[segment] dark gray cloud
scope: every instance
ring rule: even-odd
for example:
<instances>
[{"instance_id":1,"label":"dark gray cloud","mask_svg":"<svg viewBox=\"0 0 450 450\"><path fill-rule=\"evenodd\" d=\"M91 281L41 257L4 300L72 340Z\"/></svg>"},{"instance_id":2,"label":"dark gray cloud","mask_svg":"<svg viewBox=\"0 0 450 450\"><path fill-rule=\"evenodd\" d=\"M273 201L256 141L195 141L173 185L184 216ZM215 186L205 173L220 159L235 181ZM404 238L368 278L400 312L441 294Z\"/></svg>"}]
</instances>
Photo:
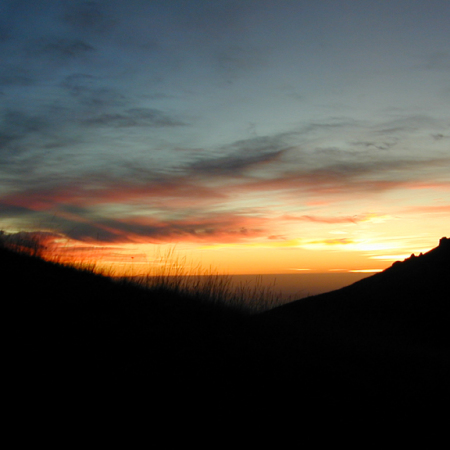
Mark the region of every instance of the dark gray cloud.
<instances>
[{"instance_id":1,"label":"dark gray cloud","mask_svg":"<svg viewBox=\"0 0 450 450\"><path fill-rule=\"evenodd\" d=\"M267 164L280 162L290 148L288 140L295 133L279 133L272 136L268 136L254 137L236 141L219 149L220 154L226 154L222 156L210 157L201 157L187 165L185 169L192 175L213 176L220 176L229 177L242 176L248 170L260 167Z\"/></svg>"},{"instance_id":2,"label":"dark gray cloud","mask_svg":"<svg viewBox=\"0 0 450 450\"><path fill-rule=\"evenodd\" d=\"M21 167L15 167L15 164L7 165L14 161L19 155L31 150L33 154L37 143L36 141L31 144L26 145L21 141L26 137L39 134L49 128L49 123L44 117L26 113L20 110L7 109L0 112L0 166L6 164L6 169L9 174L13 173L18 169L24 176L28 169L25 164L21 163Z\"/></svg>"},{"instance_id":3,"label":"dark gray cloud","mask_svg":"<svg viewBox=\"0 0 450 450\"><path fill-rule=\"evenodd\" d=\"M244 47L237 45L233 45L219 50L215 52L214 57L216 61L218 71L223 74L228 82L232 82L233 81L246 72L259 69L265 65L265 53L263 50L255 48Z\"/></svg>"},{"instance_id":4,"label":"dark gray cloud","mask_svg":"<svg viewBox=\"0 0 450 450\"><path fill-rule=\"evenodd\" d=\"M15 136L4 132L0 132L0 156L2 151L2 150L7 148L15 139Z\"/></svg>"},{"instance_id":5,"label":"dark gray cloud","mask_svg":"<svg viewBox=\"0 0 450 450\"><path fill-rule=\"evenodd\" d=\"M352 143L355 146L362 147L367 149L388 150L397 145L399 139L393 138L391 140L381 141L356 141Z\"/></svg>"},{"instance_id":6,"label":"dark gray cloud","mask_svg":"<svg viewBox=\"0 0 450 450\"><path fill-rule=\"evenodd\" d=\"M17 216L30 216L35 214L35 212L25 207L19 206L12 204L2 203L0 199L0 218L7 218L12 216L16 217Z\"/></svg>"},{"instance_id":7,"label":"dark gray cloud","mask_svg":"<svg viewBox=\"0 0 450 450\"><path fill-rule=\"evenodd\" d=\"M120 220L100 216L88 208L70 205L60 205L57 209L47 212L37 212L23 207L14 209L9 205L0 204L0 219L12 213L16 213L19 217L25 217L29 220L38 220L41 228L57 229L59 233L47 233L58 237L62 236L79 241L123 242L132 242L144 238L149 242L165 242L181 240L188 240L201 241L207 239L221 241L245 239L249 237L259 236L264 233L263 226L264 220L256 218L251 218L234 213L219 215L215 214L195 216L185 216L177 219L167 220L148 219L144 221ZM22 237L34 234L24 233Z\"/></svg>"},{"instance_id":8,"label":"dark gray cloud","mask_svg":"<svg viewBox=\"0 0 450 450\"><path fill-rule=\"evenodd\" d=\"M109 30L114 27L116 21L111 14L111 11L105 11L105 1L102 5L100 2L88 1L76 2L70 2L65 13L63 14L62 18L65 23L76 30L80 30L97 33L101 33Z\"/></svg>"},{"instance_id":9,"label":"dark gray cloud","mask_svg":"<svg viewBox=\"0 0 450 450\"><path fill-rule=\"evenodd\" d=\"M64 234L69 238L83 241L95 239L104 242L132 242L137 238L144 238L150 242L164 242L182 240L190 240L201 241L206 239L210 241L214 240L221 241L229 239L237 240L263 234L262 227L248 226L248 218L231 215L221 217L216 216L179 219L180 220L163 221L146 224L129 221L121 221L104 218L95 221L83 220L71 222L67 221L63 226L66 230Z\"/></svg>"},{"instance_id":10,"label":"dark gray cloud","mask_svg":"<svg viewBox=\"0 0 450 450\"><path fill-rule=\"evenodd\" d=\"M273 135L251 137L251 138L239 140L233 142L221 148L220 150L226 152L275 152L290 147L290 138L299 134L297 131L289 131L291 132L277 133Z\"/></svg>"},{"instance_id":11,"label":"dark gray cloud","mask_svg":"<svg viewBox=\"0 0 450 450\"><path fill-rule=\"evenodd\" d=\"M450 158L409 159L371 160L367 159L322 163L319 167L299 168L283 172L272 177L256 181L252 181L247 185L250 190L256 189L264 191L283 190L300 195L306 193L315 195L356 194L374 194L404 187L413 187L429 182L428 177L429 171L434 171L435 177L434 182L448 184L448 177L446 169L450 166ZM442 170L441 175L437 171L438 167Z\"/></svg>"},{"instance_id":12,"label":"dark gray cloud","mask_svg":"<svg viewBox=\"0 0 450 450\"><path fill-rule=\"evenodd\" d=\"M68 91L71 96L75 98L84 105L96 108L101 108L122 106L127 103L126 96L116 89L109 87L103 85L104 81L92 75L77 73L68 76L61 82L61 86Z\"/></svg>"},{"instance_id":13,"label":"dark gray cloud","mask_svg":"<svg viewBox=\"0 0 450 450\"><path fill-rule=\"evenodd\" d=\"M36 132L48 127L48 123L42 116L29 114L19 110L10 109L3 112L2 117L2 122L0 130L4 133L6 133L12 136L21 136L29 133Z\"/></svg>"},{"instance_id":14,"label":"dark gray cloud","mask_svg":"<svg viewBox=\"0 0 450 450\"><path fill-rule=\"evenodd\" d=\"M399 114L395 117L382 123L376 125L373 129L375 133L380 134L392 135L392 134L408 132L413 132L420 129L425 129L432 127L439 126L440 122L431 116L426 114L419 114L413 115L403 113L405 114Z\"/></svg>"},{"instance_id":15,"label":"dark gray cloud","mask_svg":"<svg viewBox=\"0 0 450 450\"><path fill-rule=\"evenodd\" d=\"M191 163L188 167L189 172L196 175L223 176L233 177L234 176L242 176L244 172L250 169L255 168L268 163L279 161L282 156L285 152L285 150L277 150L279 151L267 152L255 152L244 154L237 154L229 155L212 159L204 159Z\"/></svg>"},{"instance_id":16,"label":"dark gray cloud","mask_svg":"<svg viewBox=\"0 0 450 450\"><path fill-rule=\"evenodd\" d=\"M216 0L213 2L179 2L176 9L172 8L169 3L165 5L165 14L174 16L180 26L189 30L201 33L202 38L214 41L219 40L231 32L238 36L242 36L246 33L247 25L246 19L254 13L257 7L263 4L260 0L258 4L249 0L245 2L237 0Z\"/></svg>"},{"instance_id":17,"label":"dark gray cloud","mask_svg":"<svg viewBox=\"0 0 450 450\"><path fill-rule=\"evenodd\" d=\"M435 141L439 141L447 137L441 133L435 133L437 134L432 134L431 136Z\"/></svg>"},{"instance_id":18,"label":"dark gray cloud","mask_svg":"<svg viewBox=\"0 0 450 450\"><path fill-rule=\"evenodd\" d=\"M415 177L414 169L423 169L426 167L432 167L450 163L450 159L446 158L414 159L392 159L387 160L378 160L362 159L359 161L336 162L311 171L312 176L317 176L320 174L325 174L328 176L334 175L346 179L350 179L356 177L365 177L371 175L380 175L384 178L399 179L403 179L402 174L406 174Z\"/></svg>"},{"instance_id":19,"label":"dark gray cloud","mask_svg":"<svg viewBox=\"0 0 450 450\"><path fill-rule=\"evenodd\" d=\"M352 128L359 127L362 125L361 121L353 118L343 117L332 117L319 121L311 122L303 126L301 130L302 133L311 133L317 131L323 132L324 131L343 128Z\"/></svg>"},{"instance_id":20,"label":"dark gray cloud","mask_svg":"<svg viewBox=\"0 0 450 450\"><path fill-rule=\"evenodd\" d=\"M173 127L186 125L185 123L157 109L149 108L133 108L122 112L114 113L106 113L84 120L83 123L92 126L109 126L117 128L128 127Z\"/></svg>"},{"instance_id":21,"label":"dark gray cloud","mask_svg":"<svg viewBox=\"0 0 450 450\"><path fill-rule=\"evenodd\" d=\"M36 76L28 68L13 64L0 64L0 86L22 86L24 87L33 85L36 81Z\"/></svg>"},{"instance_id":22,"label":"dark gray cloud","mask_svg":"<svg viewBox=\"0 0 450 450\"><path fill-rule=\"evenodd\" d=\"M87 53L94 51L94 47L88 43L78 39L61 38L44 38L31 43L27 50L28 56L39 56L41 53L43 57L47 57L53 59L68 59L83 56Z\"/></svg>"}]
</instances>

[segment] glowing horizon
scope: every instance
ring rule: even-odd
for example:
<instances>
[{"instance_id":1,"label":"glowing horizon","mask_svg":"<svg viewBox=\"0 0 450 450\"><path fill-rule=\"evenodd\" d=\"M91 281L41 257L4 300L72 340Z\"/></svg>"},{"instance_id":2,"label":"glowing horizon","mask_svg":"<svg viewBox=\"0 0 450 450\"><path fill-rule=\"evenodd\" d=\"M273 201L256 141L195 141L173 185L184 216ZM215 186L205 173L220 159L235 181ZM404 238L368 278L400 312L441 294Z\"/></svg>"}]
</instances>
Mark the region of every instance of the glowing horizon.
<instances>
[{"instance_id":1,"label":"glowing horizon","mask_svg":"<svg viewBox=\"0 0 450 450\"><path fill-rule=\"evenodd\" d=\"M303 273L377 273L392 265L396 261L405 259L412 254L424 253L438 245L438 240L428 248L422 248L420 252L414 251L400 255L373 255L373 245L362 244L362 249L370 248L370 252L363 251L353 242L351 250L324 250L310 249L320 244L316 241L312 243L305 242L303 246L297 241L288 245L278 246L272 242L270 246L254 244L234 244L206 246L163 244L91 243L71 241L61 236L55 237L55 233L25 232L10 235L18 242L23 242L23 248L35 248L33 242L38 242L39 254L45 259L71 265L96 267L97 271L114 276L122 276L135 275L150 276L162 274L199 275L211 274L224 275L255 275L264 274L269 275ZM286 267L287 261L301 263L310 267ZM325 246L335 246L340 244L327 241L321 244ZM380 244L375 246L384 251L390 246ZM391 247L397 250L399 244ZM287 250L291 255L286 255Z\"/></svg>"}]
</instances>

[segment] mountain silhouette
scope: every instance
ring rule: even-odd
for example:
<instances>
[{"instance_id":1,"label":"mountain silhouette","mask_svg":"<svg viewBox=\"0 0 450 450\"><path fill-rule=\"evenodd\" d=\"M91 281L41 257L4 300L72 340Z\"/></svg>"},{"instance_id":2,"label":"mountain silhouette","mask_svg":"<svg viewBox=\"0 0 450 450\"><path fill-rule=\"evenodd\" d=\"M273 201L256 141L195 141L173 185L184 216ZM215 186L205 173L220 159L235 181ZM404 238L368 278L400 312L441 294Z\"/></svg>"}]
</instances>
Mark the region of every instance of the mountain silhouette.
<instances>
[{"instance_id":1,"label":"mountain silhouette","mask_svg":"<svg viewBox=\"0 0 450 450\"><path fill-rule=\"evenodd\" d=\"M450 240L442 237L439 246L420 256L414 255L402 262L396 262L388 269L338 290L293 302L263 314L264 320L295 322L295 327L319 333L325 333L343 329L369 336L373 333L376 338L394 336L406 340L417 341L437 348L448 344L445 333L449 318L450 296L448 286L450 271Z\"/></svg>"},{"instance_id":2,"label":"mountain silhouette","mask_svg":"<svg viewBox=\"0 0 450 450\"><path fill-rule=\"evenodd\" d=\"M149 402L160 411L195 404L212 411L234 409L235 418L248 411L262 415L294 403L306 411L327 411L336 421L344 418L343 411L352 411L355 423L375 411L420 409L429 412L445 406L449 398L450 360L450 343L448 332L450 313L448 284L450 271L450 240L442 237L438 247L424 254L395 263L388 269L342 289L296 301L255 316L246 316L216 305L209 305L173 292L150 292L135 286L48 262L0 247L0 270L8 339L7 361L9 384L20 394L17 401L38 404L51 401L77 404L101 398L103 406L122 401Z\"/></svg>"},{"instance_id":3,"label":"mountain silhouette","mask_svg":"<svg viewBox=\"0 0 450 450\"><path fill-rule=\"evenodd\" d=\"M307 378L312 386L321 386L319 397L331 398L344 403L364 398L379 405L394 404L424 405L433 402L445 405L449 398L450 362L450 341L448 332L450 316L450 239L442 238L438 247L423 255L411 257L402 262L396 262L386 270L338 290L299 300L268 311L255 318L257 346L264 349L264 359L284 373L293 385L296 379Z\"/></svg>"}]
</instances>

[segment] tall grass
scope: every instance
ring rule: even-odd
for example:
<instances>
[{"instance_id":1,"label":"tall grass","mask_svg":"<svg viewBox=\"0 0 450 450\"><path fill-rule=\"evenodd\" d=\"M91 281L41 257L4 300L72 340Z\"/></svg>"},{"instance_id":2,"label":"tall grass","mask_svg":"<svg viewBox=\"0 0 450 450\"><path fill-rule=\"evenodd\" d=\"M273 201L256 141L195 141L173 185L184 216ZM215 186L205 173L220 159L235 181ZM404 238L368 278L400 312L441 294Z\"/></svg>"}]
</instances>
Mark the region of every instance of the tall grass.
<instances>
[{"instance_id":1,"label":"tall grass","mask_svg":"<svg viewBox=\"0 0 450 450\"><path fill-rule=\"evenodd\" d=\"M125 277L126 281L134 283L154 292L169 292L195 299L195 300L229 308L252 314L258 313L267 310L284 303L282 293L275 290L275 282L269 286L263 286L262 277L257 277L256 283L243 282L233 285L232 275L222 274L212 267L205 269L199 264L190 264L185 256L181 257L177 255L176 248L172 247L164 255L158 255L143 276Z\"/></svg>"},{"instance_id":2,"label":"tall grass","mask_svg":"<svg viewBox=\"0 0 450 450\"><path fill-rule=\"evenodd\" d=\"M37 233L18 233L12 236L0 231L0 245L23 254L44 259L51 263L67 266L82 272L90 272L111 278L117 282L136 285L146 290L153 295L176 294L196 301L240 311L244 313L254 314L268 310L286 302L281 292L276 291L275 280L272 285L264 286L262 282L262 277L257 277L255 283L245 282L234 284L231 275L222 274L211 267L204 269L201 265L188 262L186 257L177 255L175 245L161 255L158 249L155 258L144 268L139 266L140 275L134 274L133 263L128 264L128 276L116 276L114 267L101 266L94 261L86 260L80 260L76 262L67 262L59 255L48 251Z\"/></svg>"}]
</instances>

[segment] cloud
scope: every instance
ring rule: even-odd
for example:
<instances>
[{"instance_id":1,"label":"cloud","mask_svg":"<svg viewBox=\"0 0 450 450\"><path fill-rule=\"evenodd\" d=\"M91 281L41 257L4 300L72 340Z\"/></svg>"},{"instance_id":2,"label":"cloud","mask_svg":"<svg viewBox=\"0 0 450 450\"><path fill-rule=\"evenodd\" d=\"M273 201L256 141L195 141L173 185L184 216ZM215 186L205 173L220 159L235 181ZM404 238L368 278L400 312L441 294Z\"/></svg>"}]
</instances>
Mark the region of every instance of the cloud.
<instances>
[{"instance_id":1,"label":"cloud","mask_svg":"<svg viewBox=\"0 0 450 450\"><path fill-rule=\"evenodd\" d=\"M351 223L356 224L366 222L383 222L391 218L390 216L380 214L369 213L365 214L362 214L350 216L327 216L305 215L294 215L288 214L284 215L279 218L280 220L291 221L299 221L317 223L330 224L334 224Z\"/></svg>"},{"instance_id":2,"label":"cloud","mask_svg":"<svg viewBox=\"0 0 450 450\"><path fill-rule=\"evenodd\" d=\"M388 140L384 141L356 141L352 143L354 145L359 147L363 147L369 149L373 148L379 150L388 150L397 145L398 141L399 140L394 138L389 141Z\"/></svg>"},{"instance_id":3,"label":"cloud","mask_svg":"<svg viewBox=\"0 0 450 450\"><path fill-rule=\"evenodd\" d=\"M90 32L99 33L109 30L114 26L116 22L115 19L100 6L99 2L91 1L83 1L74 3L68 7L67 11L63 15L63 21L71 27L77 30L82 30Z\"/></svg>"},{"instance_id":4,"label":"cloud","mask_svg":"<svg viewBox=\"0 0 450 450\"><path fill-rule=\"evenodd\" d=\"M355 240L348 238L334 238L336 239L331 239L315 240L309 241L308 245L324 245L328 246L347 245L351 245L357 243Z\"/></svg>"},{"instance_id":5,"label":"cloud","mask_svg":"<svg viewBox=\"0 0 450 450\"><path fill-rule=\"evenodd\" d=\"M103 82L97 77L88 74L76 73L66 77L61 83L61 86L67 90L71 96L75 98L81 103L90 107L98 108L102 108L122 106L127 103L125 95L116 89L100 85Z\"/></svg>"},{"instance_id":6,"label":"cloud","mask_svg":"<svg viewBox=\"0 0 450 450\"><path fill-rule=\"evenodd\" d=\"M265 66L265 53L263 50L253 47L244 47L240 45L231 45L216 51L213 55L216 62L216 66L219 72L225 77L227 82L231 83L239 77L247 72L256 70Z\"/></svg>"},{"instance_id":7,"label":"cloud","mask_svg":"<svg viewBox=\"0 0 450 450\"><path fill-rule=\"evenodd\" d=\"M403 115L378 124L373 127L373 131L378 135L382 134L389 135L396 133L396 134L406 132L414 132L421 129L438 126L440 125L440 121L430 115L424 114L416 114L412 115L409 114Z\"/></svg>"},{"instance_id":8,"label":"cloud","mask_svg":"<svg viewBox=\"0 0 450 450\"><path fill-rule=\"evenodd\" d=\"M193 180L189 177L181 176L173 176L148 181L141 184L126 183L108 184L92 198L92 202L99 202L124 203L140 201L149 204L155 202L159 205L169 209L172 207L187 208L197 205L202 205L205 201L214 203L215 204L228 198L230 194L221 187L209 187Z\"/></svg>"},{"instance_id":9,"label":"cloud","mask_svg":"<svg viewBox=\"0 0 450 450\"><path fill-rule=\"evenodd\" d=\"M132 108L120 113L106 113L84 120L83 123L92 126L110 126L115 128L132 127L174 127L187 125L185 123L157 109L149 108Z\"/></svg>"},{"instance_id":10,"label":"cloud","mask_svg":"<svg viewBox=\"0 0 450 450\"><path fill-rule=\"evenodd\" d=\"M281 220L294 221L304 221L309 222L330 224L345 223L352 223L357 224L355 223L361 222L365 220L365 216L347 216L341 217L343 216L333 217L330 216L326 217L322 216L304 215L299 216L293 215L284 215L280 217Z\"/></svg>"},{"instance_id":11,"label":"cloud","mask_svg":"<svg viewBox=\"0 0 450 450\"><path fill-rule=\"evenodd\" d=\"M94 51L94 47L91 45L79 39L59 38L47 39L49 38L44 38L32 43L28 50L28 56L35 56L40 53L46 57L63 60L67 59L76 58L84 55L87 53Z\"/></svg>"},{"instance_id":12,"label":"cloud","mask_svg":"<svg viewBox=\"0 0 450 450\"><path fill-rule=\"evenodd\" d=\"M282 241L286 240L286 236L282 235L271 235L266 238L270 240Z\"/></svg>"},{"instance_id":13,"label":"cloud","mask_svg":"<svg viewBox=\"0 0 450 450\"><path fill-rule=\"evenodd\" d=\"M35 84L36 80L35 75L27 68L16 64L6 63L0 66L0 86L19 86L26 87Z\"/></svg>"},{"instance_id":14,"label":"cloud","mask_svg":"<svg viewBox=\"0 0 450 450\"><path fill-rule=\"evenodd\" d=\"M437 177L434 169L449 166L449 158L415 160L373 160L363 158L359 161L335 162L316 167L300 166L288 171L283 164L274 172L268 164L282 164L281 159L287 150L274 150L259 154L253 150L243 155L233 153L224 157L208 158L185 165L170 171L146 170L122 167L123 171L118 175L104 171L91 172L87 178L73 176L71 181L62 181L62 177L25 180L11 194L4 194L0 200L4 206L26 208L35 212L66 210L70 206L90 208L95 206L100 213L111 204L122 210L127 204L134 212L143 207L146 212L159 211L157 215L171 221L175 211L177 215L202 211L212 215L219 205L230 207L250 195L264 196L276 202L289 196L316 196L322 199L337 195L341 196L374 194L400 188L449 188L450 182L447 175ZM278 219L330 224L335 223L357 223L369 220L372 216L364 214L353 216L324 216L312 214L286 214ZM263 175L249 177L246 171L267 166ZM434 179L427 179L432 172ZM124 220L129 216L125 213Z\"/></svg>"},{"instance_id":15,"label":"cloud","mask_svg":"<svg viewBox=\"0 0 450 450\"><path fill-rule=\"evenodd\" d=\"M73 213L58 215L58 221L63 220L59 225L68 238L84 241L97 240L104 242L196 242L218 243L223 242L239 242L265 235L266 231L264 227L266 220L234 214L214 214L202 217L186 217L181 219L161 220L149 216L124 220L116 220L105 218L89 219L89 212L80 208L77 214Z\"/></svg>"},{"instance_id":16,"label":"cloud","mask_svg":"<svg viewBox=\"0 0 450 450\"><path fill-rule=\"evenodd\" d=\"M41 116L28 114L20 110L8 109L3 112L1 129L3 134L4 133L11 136L19 136L30 133L40 131L43 129L48 127L48 121Z\"/></svg>"},{"instance_id":17,"label":"cloud","mask_svg":"<svg viewBox=\"0 0 450 450\"><path fill-rule=\"evenodd\" d=\"M280 163L292 146L287 142L289 137L296 133L279 133L272 136L267 136L253 137L248 139L238 140L219 148L221 154L225 153L225 156L201 156L196 160L186 165L184 168L190 176L214 177L243 177L246 171L266 166L271 167L271 163Z\"/></svg>"},{"instance_id":18,"label":"cloud","mask_svg":"<svg viewBox=\"0 0 450 450\"><path fill-rule=\"evenodd\" d=\"M265 152L252 152L245 154L236 154L215 158L201 159L190 164L187 168L189 172L196 175L219 176L227 176L231 177L240 176L247 170L261 166L269 163L278 161L286 151L282 150L277 150L279 151Z\"/></svg>"},{"instance_id":19,"label":"cloud","mask_svg":"<svg viewBox=\"0 0 450 450\"><path fill-rule=\"evenodd\" d=\"M245 241L252 238L264 236L266 232L267 220L263 218L241 215L234 213L214 214L196 217L187 217L178 220L164 221L159 221L146 217L123 224L127 232L134 233L142 237L160 240L192 241L213 243L216 242L236 242Z\"/></svg>"},{"instance_id":20,"label":"cloud","mask_svg":"<svg viewBox=\"0 0 450 450\"><path fill-rule=\"evenodd\" d=\"M389 160L350 162L342 162L326 165L322 167L291 171L287 171L274 177L256 181L250 181L247 185L247 189L267 191L274 190L284 190L294 192L301 192L318 195L324 195L366 193L370 192L375 193L405 187L417 187L423 179L428 177L428 169L450 165L450 158L437 158L435 159Z\"/></svg>"},{"instance_id":21,"label":"cloud","mask_svg":"<svg viewBox=\"0 0 450 450\"><path fill-rule=\"evenodd\" d=\"M277 133L273 135L259 136L238 140L222 147L221 146L221 151L236 152L234 153L243 152L274 152L287 149L291 146L288 141L290 137L300 134L296 131L287 132Z\"/></svg>"},{"instance_id":22,"label":"cloud","mask_svg":"<svg viewBox=\"0 0 450 450\"><path fill-rule=\"evenodd\" d=\"M203 201L198 199L199 189L193 186L191 190L178 186L165 186L161 184L158 189L145 190L116 188L116 193L105 188L98 191L86 189L81 185L75 185L38 191L34 190L6 196L0 199L0 217L22 217L30 219L39 215L39 221L43 227L47 226L60 232L69 238L82 241L99 240L106 242L164 242L179 241L224 242L239 241L266 235L267 218L235 213L221 213L200 209L201 213L196 214L188 207L192 198L194 207ZM145 214L139 216L138 210L134 210L132 216L122 215L120 220L107 213L103 214L101 205L115 203L115 209L120 202L127 204L141 197L146 207ZM174 195L178 195L182 209L171 209ZM152 204L151 199L155 199L159 206L153 213L149 213ZM218 198L221 194L213 191L202 193L207 196L213 195Z\"/></svg>"},{"instance_id":23,"label":"cloud","mask_svg":"<svg viewBox=\"0 0 450 450\"><path fill-rule=\"evenodd\" d=\"M320 121L316 121L308 123L302 127L301 131L303 134L316 132L317 131L327 131L335 129L339 129L360 127L362 125L361 121L352 118L344 117L331 117Z\"/></svg>"},{"instance_id":24,"label":"cloud","mask_svg":"<svg viewBox=\"0 0 450 450\"><path fill-rule=\"evenodd\" d=\"M81 179L66 183L59 181L43 180L40 186L33 182L28 185L22 183L21 189L0 198L3 205L13 205L37 211L47 211L62 205L88 206L107 204L144 204L147 208L155 205L162 209L198 207L207 203L216 204L229 198L229 193L220 187L209 187L187 176L161 175L152 179L144 179L153 176L150 174L136 175L133 181L113 179L106 174L99 173L92 176L92 180L86 179Z\"/></svg>"},{"instance_id":25,"label":"cloud","mask_svg":"<svg viewBox=\"0 0 450 450\"><path fill-rule=\"evenodd\" d=\"M5 202L0 201L0 218L16 217L21 216L30 215L34 214L35 211L25 206L18 204L13 204Z\"/></svg>"},{"instance_id":26,"label":"cloud","mask_svg":"<svg viewBox=\"0 0 450 450\"><path fill-rule=\"evenodd\" d=\"M436 141L439 141L445 138L448 138L448 136L446 136L441 133L437 133L435 134L431 134L432 138Z\"/></svg>"},{"instance_id":27,"label":"cloud","mask_svg":"<svg viewBox=\"0 0 450 450\"><path fill-rule=\"evenodd\" d=\"M442 205L433 205L417 206L405 209L401 212L409 213L418 214L449 214L450 212L450 204L446 204ZM449 186L450 188L450 184L449 182Z\"/></svg>"},{"instance_id":28,"label":"cloud","mask_svg":"<svg viewBox=\"0 0 450 450\"><path fill-rule=\"evenodd\" d=\"M33 153L37 143L34 141L32 145L27 146L20 143L21 139L33 135L35 136L48 130L50 126L48 119L40 115L29 114L18 109L6 109L1 111L0 126L0 166L8 164L5 169L10 173L14 172L17 168L13 162L18 156L27 152L31 146ZM23 165L18 171L26 170Z\"/></svg>"},{"instance_id":29,"label":"cloud","mask_svg":"<svg viewBox=\"0 0 450 450\"><path fill-rule=\"evenodd\" d=\"M78 186L68 184L66 185L52 186L47 188L43 187L40 188L33 186L20 192L15 192L11 194L7 194L0 198L0 201L3 206L25 208L31 211L49 211L61 204L69 203L76 203L85 197L83 195L83 189ZM86 193L86 199L88 196L86 191Z\"/></svg>"}]
</instances>

